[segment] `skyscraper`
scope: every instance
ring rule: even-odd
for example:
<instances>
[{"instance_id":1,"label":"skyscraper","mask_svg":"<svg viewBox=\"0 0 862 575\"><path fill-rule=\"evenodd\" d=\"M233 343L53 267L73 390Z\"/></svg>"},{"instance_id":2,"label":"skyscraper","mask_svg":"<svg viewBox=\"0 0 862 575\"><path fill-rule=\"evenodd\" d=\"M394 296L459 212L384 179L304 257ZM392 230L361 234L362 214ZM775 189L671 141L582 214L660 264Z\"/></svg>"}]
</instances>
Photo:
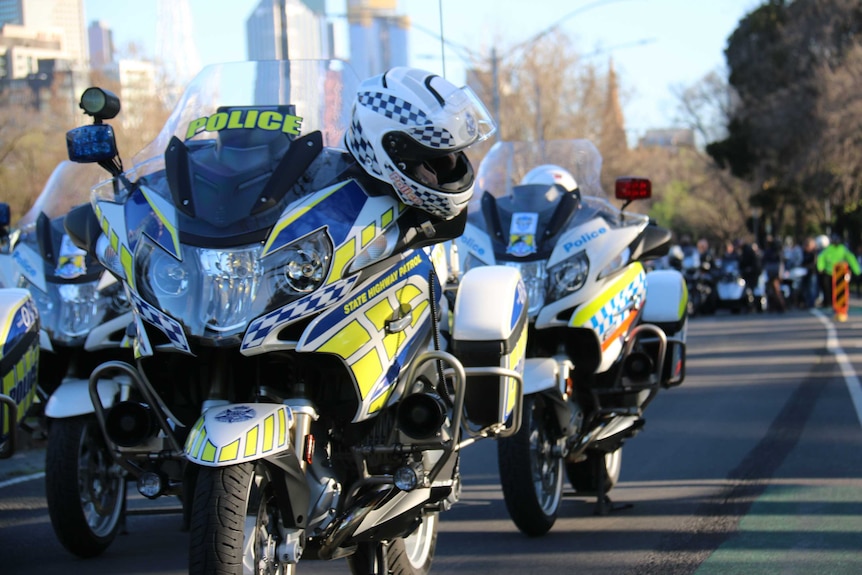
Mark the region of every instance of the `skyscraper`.
<instances>
[{"instance_id":1,"label":"skyscraper","mask_svg":"<svg viewBox=\"0 0 862 575\"><path fill-rule=\"evenodd\" d=\"M397 0L348 0L349 43L350 47L350 64L360 78L365 78L382 73L391 67L408 65L408 37L410 22L408 16L397 15Z\"/></svg>"},{"instance_id":2,"label":"skyscraper","mask_svg":"<svg viewBox=\"0 0 862 575\"><path fill-rule=\"evenodd\" d=\"M318 59L331 57L331 30L326 21L323 3L318 0L261 0L246 22L247 32L247 57L252 60L279 59Z\"/></svg>"},{"instance_id":3,"label":"skyscraper","mask_svg":"<svg viewBox=\"0 0 862 575\"><path fill-rule=\"evenodd\" d=\"M93 21L88 28L88 35L90 59L90 67L94 70L101 70L114 59L114 49L112 31L104 21Z\"/></svg>"},{"instance_id":4,"label":"skyscraper","mask_svg":"<svg viewBox=\"0 0 862 575\"><path fill-rule=\"evenodd\" d=\"M81 68L85 67L88 57L87 39L85 34L83 0L0 0L0 26L7 23L21 25L33 30L43 30L60 29L63 34L62 48L68 59Z\"/></svg>"}]
</instances>

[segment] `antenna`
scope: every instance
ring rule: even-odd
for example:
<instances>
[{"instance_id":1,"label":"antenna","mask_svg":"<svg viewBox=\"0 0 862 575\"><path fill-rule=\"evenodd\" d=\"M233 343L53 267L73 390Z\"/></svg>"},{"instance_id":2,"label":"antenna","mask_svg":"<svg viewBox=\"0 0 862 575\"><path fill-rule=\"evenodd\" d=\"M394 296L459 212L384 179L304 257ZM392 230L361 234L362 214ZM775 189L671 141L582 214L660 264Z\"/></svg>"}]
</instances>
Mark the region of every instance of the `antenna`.
<instances>
[{"instance_id":1,"label":"antenna","mask_svg":"<svg viewBox=\"0 0 862 575\"><path fill-rule=\"evenodd\" d=\"M438 0L439 23L440 31L441 62L442 66L443 77L447 78L446 67L444 36L443 11L442 0Z\"/></svg>"}]
</instances>

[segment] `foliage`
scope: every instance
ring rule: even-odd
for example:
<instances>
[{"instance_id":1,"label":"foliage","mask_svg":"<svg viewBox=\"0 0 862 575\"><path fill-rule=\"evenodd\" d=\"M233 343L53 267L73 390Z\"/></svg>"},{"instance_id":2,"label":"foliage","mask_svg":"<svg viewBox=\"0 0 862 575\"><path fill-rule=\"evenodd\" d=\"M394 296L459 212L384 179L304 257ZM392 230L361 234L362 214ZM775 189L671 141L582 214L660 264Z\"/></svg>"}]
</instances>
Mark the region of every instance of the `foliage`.
<instances>
[{"instance_id":1,"label":"foliage","mask_svg":"<svg viewBox=\"0 0 862 575\"><path fill-rule=\"evenodd\" d=\"M38 99L23 97L21 93L10 90L0 95L0 198L10 205L13 226L31 207L42 190L55 167L67 157L64 132L88 121L84 115L70 116L70 110L78 110L70 101L69 91L60 87L57 81L54 86L47 86L37 93ZM119 151L127 158L153 139L170 113L162 107L154 93L152 97L131 103L123 101L123 110L115 123ZM95 74L90 78L90 85L98 85L123 97L120 86L106 77Z\"/></svg>"},{"instance_id":2,"label":"foliage","mask_svg":"<svg viewBox=\"0 0 862 575\"><path fill-rule=\"evenodd\" d=\"M845 222L828 220L827 206L854 206L862 197L860 186L859 129L862 125L862 98L858 93L862 72L862 5L856 0L768 0L743 19L729 39L725 53L729 70L728 80L740 99L727 120L728 137L708 144L707 150L717 163L751 182L754 192L752 202L764 209L764 214L776 231L800 234L834 224L840 228ZM857 228L850 243L859 243L860 236ZM845 210L832 210L840 218Z\"/></svg>"}]
</instances>

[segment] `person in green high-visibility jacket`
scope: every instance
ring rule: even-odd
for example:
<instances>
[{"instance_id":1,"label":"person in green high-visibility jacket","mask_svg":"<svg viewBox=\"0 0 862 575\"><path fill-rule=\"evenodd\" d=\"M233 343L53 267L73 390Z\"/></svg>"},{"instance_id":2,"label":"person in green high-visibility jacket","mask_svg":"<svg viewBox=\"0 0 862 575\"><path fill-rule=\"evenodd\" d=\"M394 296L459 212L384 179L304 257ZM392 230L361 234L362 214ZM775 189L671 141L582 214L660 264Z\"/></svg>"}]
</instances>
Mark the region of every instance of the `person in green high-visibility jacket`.
<instances>
[{"instance_id":1,"label":"person in green high-visibility jacket","mask_svg":"<svg viewBox=\"0 0 862 575\"><path fill-rule=\"evenodd\" d=\"M819 254L817 258L817 270L820 275L822 284L822 289L824 296L822 307L827 308L831 308L833 304L832 299L832 274L835 265L841 262L847 263L853 275L860 275L860 266L855 256L844 244L839 234L832 234L829 245L824 248Z\"/></svg>"}]
</instances>

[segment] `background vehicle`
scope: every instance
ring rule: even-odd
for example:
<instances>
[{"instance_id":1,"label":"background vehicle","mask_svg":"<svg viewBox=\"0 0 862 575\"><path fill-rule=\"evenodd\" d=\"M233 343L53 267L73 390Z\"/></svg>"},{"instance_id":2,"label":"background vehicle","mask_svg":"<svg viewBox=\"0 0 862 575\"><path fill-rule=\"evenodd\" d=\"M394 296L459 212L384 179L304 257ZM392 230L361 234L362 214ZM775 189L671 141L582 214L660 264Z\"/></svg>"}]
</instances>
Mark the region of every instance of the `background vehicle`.
<instances>
[{"instance_id":1,"label":"background vehicle","mask_svg":"<svg viewBox=\"0 0 862 575\"><path fill-rule=\"evenodd\" d=\"M41 317L38 400L31 415L42 421L43 430L33 430L53 436L46 449L46 494L53 527L60 541L74 554L85 557L96 555L109 545L120 529L126 494L126 472L113 461L100 432L88 390L90 373L100 364L109 360L133 360L132 350L126 341L126 329L132 322L131 309L122 286L94 257L73 245L64 229L65 216L74 205L88 204L91 186L105 179L104 171L95 166L64 161L57 166L30 211L18 221L9 253L0 256L0 268L5 282L25 288L30 292ZM100 383L101 393L108 396L128 394L129 379L123 376Z\"/></svg>"},{"instance_id":2,"label":"background vehicle","mask_svg":"<svg viewBox=\"0 0 862 575\"><path fill-rule=\"evenodd\" d=\"M762 311L766 309L766 295L765 276L761 273L759 277L757 286L753 288L747 285L741 274L738 260L730 259L722 262L717 272L716 287L716 310L728 310L732 313Z\"/></svg>"},{"instance_id":3,"label":"background vehicle","mask_svg":"<svg viewBox=\"0 0 862 575\"><path fill-rule=\"evenodd\" d=\"M131 169L122 171L109 121L120 109L116 96L93 87L83 94L82 106L97 122L69 133L72 159L101 163L114 179L93 191L92 209L73 210L65 225L77 244L95 254L123 282L133 304L136 363L106 362L90 376L90 392L107 444L146 497L181 494L190 531L190 572L293 572L300 558L329 559L346 556L353 572L427 573L435 551L438 515L459 499L459 451L477 439L515 433L520 425L523 352L526 342L525 290L517 270L495 265L465 275L455 294L449 346L440 331L450 323L444 289L448 271L442 243L460 233L466 218L439 219L396 200L390 185L371 180L340 147L358 88L350 70L336 62L243 62L205 68L190 85L157 140L136 156ZM93 390L102 378L117 371L132 379L130 396L107 406ZM487 114L463 90L428 100L470 113L472 130L480 130ZM362 93L371 107L380 104L376 93ZM415 86L441 86L430 77Z\"/></svg>"},{"instance_id":4,"label":"background vehicle","mask_svg":"<svg viewBox=\"0 0 862 575\"><path fill-rule=\"evenodd\" d=\"M507 508L516 525L528 535L541 535L552 527L561 503L564 471L577 492L597 494L599 513L610 510L608 493L619 477L623 443L644 426L643 412L661 388L681 383L684 376L686 317L686 288L683 276L676 270L645 271L643 262L669 253L671 232L652 224L646 216L621 210L610 203L600 185L601 155L588 140L563 140L537 143L503 142L496 144L479 166L478 192L469 206L470 216L464 234L456 239L461 269L469 272L494 263L518 268L527 286L529 329L525 375L525 396L521 432L498 443L501 481ZM628 178L617 180L617 198L627 201L650 196L649 180ZM540 164L555 176L547 181L532 177ZM563 183L572 176L575 180L568 189Z\"/></svg>"},{"instance_id":5,"label":"background vehicle","mask_svg":"<svg viewBox=\"0 0 862 575\"><path fill-rule=\"evenodd\" d=\"M39 348L38 344L39 322L38 311L29 293L25 290L13 288L0 288L0 460L10 457L15 452L17 427L28 411L36 397L36 381L39 363Z\"/></svg>"}]
</instances>

